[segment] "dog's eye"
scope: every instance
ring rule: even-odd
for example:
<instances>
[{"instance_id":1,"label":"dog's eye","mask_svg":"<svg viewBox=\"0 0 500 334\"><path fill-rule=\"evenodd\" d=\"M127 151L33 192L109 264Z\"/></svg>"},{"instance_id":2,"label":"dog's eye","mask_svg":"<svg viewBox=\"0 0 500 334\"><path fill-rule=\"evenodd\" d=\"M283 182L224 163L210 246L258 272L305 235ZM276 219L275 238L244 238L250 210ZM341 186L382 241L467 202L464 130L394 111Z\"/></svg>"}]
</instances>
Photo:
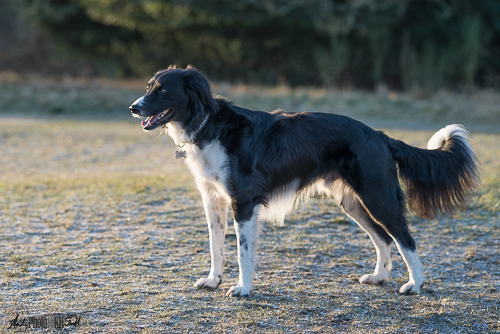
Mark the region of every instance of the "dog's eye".
<instances>
[{"instance_id":1,"label":"dog's eye","mask_svg":"<svg viewBox=\"0 0 500 334\"><path fill-rule=\"evenodd\" d=\"M165 89L161 89L160 91L161 93L165 93L168 91Z\"/></svg>"}]
</instances>

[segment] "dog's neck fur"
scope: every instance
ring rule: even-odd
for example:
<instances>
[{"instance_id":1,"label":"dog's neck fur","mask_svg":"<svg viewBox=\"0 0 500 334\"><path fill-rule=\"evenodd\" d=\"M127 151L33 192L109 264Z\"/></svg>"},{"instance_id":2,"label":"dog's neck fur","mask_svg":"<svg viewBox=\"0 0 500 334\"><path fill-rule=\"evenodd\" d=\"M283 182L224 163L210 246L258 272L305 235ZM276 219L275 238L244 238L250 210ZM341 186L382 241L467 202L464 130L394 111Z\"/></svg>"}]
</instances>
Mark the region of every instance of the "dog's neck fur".
<instances>
[{"instance_id":1,"label":"dog's neck fur","mask_svg":"<svg viewBox=\"0 0 500 334\"><path fill-rule=\"evenodd\" d=\"M195 140L198 134L205 126L209 120L211 114L207 114L203 120L200 124L197 130L193 132L187 133L187 131L183 129L180 122L171 122L167 124L166 128L166 132L174 141L176 145L180 146L186 143L193 143Z\"/></svg>"},{"instance_id":2,"label":"dog's neck fur","mask_svg":"<svg viewBox=\"0 0 500 334\"><path fill-rule=\"evenodd\" d=\"M169 122L166 126L166 134L170 136L173 140L176 145L181 146L184 142L191 143L194 138L194 133L190 132L188 133L184 128L183 130L182 125L181 123L176 121L171 121L173 122Z\"/></svg>"},{"instance_id":3,"label":"dog's neck fur","mask_svg":"<svg viewBox=\"0 0 500 334\"><path fill-rule=\"evenodd\" d=\"M174 141L176 145L180 147L185 144L188 143L192 144L195 140L200 131L204 128L209 120L211 115L208 113L195 131L189 131L189 132L182 128L182 123L174 121L167 124L166 127L166 132Z\"/></svg>"},{"instance_id":4,"label":"dog's neck fur","mask_svg":"<svg viewBox=\"0 0 500 334\"><path fill-rule=\"evenodd\" d=\"M196 140L196 136L202 131L207 124L210 119L218 113L218 108L214 108L216 109L211 111L206 111L207 113L203 120L201 122L196 130L192 131L182 127L182 123L175 121L169 122L166 126L165 130L166 134L170 136L174 141L177 146L181 146L186 143L192 144ZM215 98L216 101L221 100L221 98Z\"/></svg>"}]
</instances>

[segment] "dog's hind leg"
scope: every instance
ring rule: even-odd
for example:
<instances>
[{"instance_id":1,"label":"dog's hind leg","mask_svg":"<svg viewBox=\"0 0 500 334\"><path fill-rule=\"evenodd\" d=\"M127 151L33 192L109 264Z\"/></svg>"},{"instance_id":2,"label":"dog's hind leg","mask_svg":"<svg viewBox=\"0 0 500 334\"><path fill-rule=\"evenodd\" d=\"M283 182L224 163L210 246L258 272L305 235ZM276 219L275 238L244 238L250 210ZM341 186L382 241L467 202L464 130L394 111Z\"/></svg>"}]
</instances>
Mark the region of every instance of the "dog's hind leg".
<instances>
[{"instance_id":1,"label":"dog's hind leg","mask_svg":"<svg viewBox=\"0 0 500 334\"><path fill-rule=\"evenodd\" d=\"M415 242L410 233L406 219L403 214L404 210L401 206L403 202L401 199L403 194L399 188L395 191L392 189L386 189L379 187L376 192L369 195L365 192L360 196L364 207L370 215L372 219L379 223L384 229L394 240L402 257L406 264L409 274L409 281L402 286L399 291L402 294L419 293L424 281L424 277L421 263L417 254ZM399 199L393 195L398 194Z\"/></svg>"},{"instance_id":2,"label":"dog's hind leg","mask_svg":"<svg viewBox=\"0 0 500 334\"><path fill-rule=\"evenodd\" d=\"M222 281L223 275L224 251L224 239L227 227L227 210L228 204L224 198L218 196L213 190L207 189L202 191L202 197L207 221L209 232L211 259L211 268L208 277L199 279L194 283L194 287L199 288L206 288L213 289L217 288Z\"/></svg>"},{"instance_id":3,"label":"dog's hind leg","mask_svg":"<svg viewBox=\"0 0 500 334\"><path fill-rule=\"evenodd\" d=\"M346 214L358 224L369 236L375 247L376 253L376 265L373 274L365 274L359 279L360 283L369 284L381 284L388 276L388 274L392 268L391 255L390 253L393 240L392 238L381 226L374 222L362 205L359 199L353 192L345 192L340 200L340 204Z\"/></svg>"},{"instance_id":4,"label":"dog's hind leg","mask_svg":"<svg viewBox=\"0 0 500 334\"><path fill-rule=\"evenodd\" d=\"M255 266L255 249L257 245L258 232L258 206L254 207L250 205L243 206L235 204L233 207L233 213L235 217L234 223L237 239L237 246L239 270L239 279L237 285L230 288L226 294L228 296L248 296L252 289L252 279Z\"/></svg>"}]
</instances>

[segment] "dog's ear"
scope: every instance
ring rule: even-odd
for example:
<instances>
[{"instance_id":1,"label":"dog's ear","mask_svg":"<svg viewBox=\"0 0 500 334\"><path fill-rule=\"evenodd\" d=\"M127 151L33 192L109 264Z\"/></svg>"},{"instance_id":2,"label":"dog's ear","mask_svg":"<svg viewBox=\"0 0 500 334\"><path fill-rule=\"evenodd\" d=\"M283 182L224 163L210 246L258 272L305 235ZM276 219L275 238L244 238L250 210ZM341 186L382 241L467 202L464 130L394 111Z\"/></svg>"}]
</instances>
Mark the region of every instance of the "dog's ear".
<instances>
[{"instance_id":1,"label":"dog's ear","mask_svg":"<svg viewBox=\"0 0 500 334\"><path fill-rule=\"evenodd\" d=\"M183 71L182 76L184 80L184 88L190 100L191 106L198 115L203 117L207 113L216 113L218 106L213 96L213 89L209 82L203 74L193 66L190 65Z\"/></svg>"}]
</instances>

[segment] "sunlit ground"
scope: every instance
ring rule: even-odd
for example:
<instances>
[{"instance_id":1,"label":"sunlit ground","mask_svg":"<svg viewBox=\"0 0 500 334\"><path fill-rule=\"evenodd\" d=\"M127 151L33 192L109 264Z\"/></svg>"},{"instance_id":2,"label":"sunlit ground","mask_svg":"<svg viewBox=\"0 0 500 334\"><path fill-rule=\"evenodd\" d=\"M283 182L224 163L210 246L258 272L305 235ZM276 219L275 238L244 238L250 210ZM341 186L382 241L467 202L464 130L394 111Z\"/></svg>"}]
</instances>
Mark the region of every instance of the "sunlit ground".
<instances>
[{"instance_id":1,"label":"sunlit ground","mask_svg":"<svg viewBox=\"0 0 500 334\"><path fill-rule=\"evenodd\" d=\"M216 291L193 289L192 283L209 272L209 243L200 197L184 164L174 158L175 147L167 136L145 134L128 113L127 106L141 94L142 83L113 83L98 81L61 81L0 83L0 284L1 329L16 315L75 313L82 314L82 325L71 332L132 332L142 330L172 332L268 332L455 333L494 332L500 329L500 100L494 92L477 92L467 96L442 93L426 98L394 94L386 96L360 92L340 92L315 89L265 88L217 85L216 92L228 96L238 104L253 109L269 110L281 107L290 111L304 110L334 112L350 115L411 144L422 147L435 131L449 123L461 123L473 132L473 146L482 164L483 183L468 210L431 221L410 216L409 220L426 272L427 282L420 295L400 296L395 292L407 279L407 271L397 251L393 250L394 271L383 286L359 285L357 278L374 270L375 253L369 238L343 215L332 200L319 198L301 204L288 217L284 228L264 224L259 251L254 294L249 300L226 298L222 293L237 282L236 242L231 220L226 241L225 283Z\"/></svg>"}]
</instances>

